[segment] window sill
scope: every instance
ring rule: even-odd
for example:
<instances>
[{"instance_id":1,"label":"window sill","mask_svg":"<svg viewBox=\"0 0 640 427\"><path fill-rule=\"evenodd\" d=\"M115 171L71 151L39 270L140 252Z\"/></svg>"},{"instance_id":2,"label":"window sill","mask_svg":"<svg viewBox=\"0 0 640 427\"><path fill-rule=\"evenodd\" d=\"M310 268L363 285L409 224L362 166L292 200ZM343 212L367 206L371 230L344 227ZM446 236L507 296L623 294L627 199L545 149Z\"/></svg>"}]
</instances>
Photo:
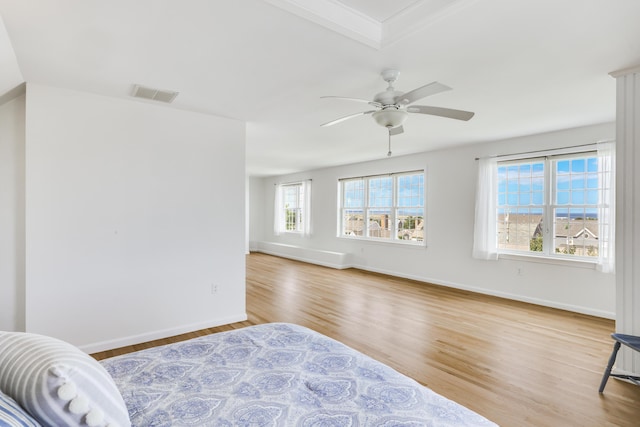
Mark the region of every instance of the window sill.
<instances>
[{"instance_id":1,"label":"window sill","mask_svg":"<svg viewBox=\"0 0 640 427\"><path fill-rule=\"evenodd\" d=\"M570 267L590 269L596 269L597 264L597 260L573 259L566 259L541 255L528 255L509 253L498 253L498 259L513 260L558 265Z\"/></svg>"},{"instance_id":2,"label":"window sill","mask_svg":"<svg viewBox=\"0 0 640 427\"><path fill-rule=\"evenodd\" d=\"M373 238L351 236L347 236L339 235L337 238L347 240L385 245L392 245L410 248L426 248L426 241L397 240L385 240Z\"/></svg>"}]
</instances>

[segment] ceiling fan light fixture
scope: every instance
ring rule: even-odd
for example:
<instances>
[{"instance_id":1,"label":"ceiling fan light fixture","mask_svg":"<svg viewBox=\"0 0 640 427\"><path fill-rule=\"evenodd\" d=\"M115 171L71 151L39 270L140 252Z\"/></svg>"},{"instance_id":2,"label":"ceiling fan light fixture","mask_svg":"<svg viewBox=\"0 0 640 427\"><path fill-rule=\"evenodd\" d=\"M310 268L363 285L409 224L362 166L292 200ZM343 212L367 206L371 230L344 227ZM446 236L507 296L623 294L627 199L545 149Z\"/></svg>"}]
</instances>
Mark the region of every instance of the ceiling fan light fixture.
<instances>
[{"instance_id":1,"label":"ceiling fan light fixture","mask_svg":"<svg viewBox=\"0 0 640 427\"><path fill-rule=\"evenodd\" d=\"M394 128L402 125L409 115L406 111L393 108L389 109L389 108L374 112L373 117L377 123L381 126L388 128Z\"/></svg>"}]
</instances>

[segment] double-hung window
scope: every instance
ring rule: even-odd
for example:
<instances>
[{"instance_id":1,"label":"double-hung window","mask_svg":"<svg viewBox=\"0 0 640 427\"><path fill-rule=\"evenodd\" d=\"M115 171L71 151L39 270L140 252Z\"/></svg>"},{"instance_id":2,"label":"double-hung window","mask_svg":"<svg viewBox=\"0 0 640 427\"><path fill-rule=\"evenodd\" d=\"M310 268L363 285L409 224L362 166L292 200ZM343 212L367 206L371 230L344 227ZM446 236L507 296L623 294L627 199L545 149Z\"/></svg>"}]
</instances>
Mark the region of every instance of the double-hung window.
<instances>
[{"instance_id":1,"label":"double-hung window","mask_svg":"<svg viewBox=\"0 0 640 427\"><path fill-rule=\"evenodd\" d=\"M304 182L299 182L277 185L276 189L275 212L274 228L275 234L285 233L287 232L291 233L310 234L310 181Z\"/></svg>"},{"instance_id":2,"label":"double-hung window","mask_svg":"<svg viewBox=\"0 0 640 427\"><path fill-rule=\"evenodd\" d=\"M340 224L338 236L410 243L419 243L424 241L424 220L425 216L424 193L424 171L408 172L343 179L339 181L339 192L340 196L339 211Z\"/></svg>"},{"instance_id":3,"label":"double-hung window","mask_svg":"<svg viewBox=\"0 0 640 427\"><path fill-rule=\"evenodd\" d=\"M478 208L483 205L479 199L476 205L476 240L474 244L474 255L484 252L478 250L478 241L482 241L478 228L482 229L487 221L496 221L486 226L482 232L495 235L485 239L486 251L482 257L489 258L486 254L491 252L491 245L495 242L494 254L512 254L590 261L602 264L605 271L612 271L615 207L614 198L614 166L613 143L607 143L587 151L552 154L534 158L518 158L490 163L489 168L494 168L495 174L480 174L480 180L488 180L491 175L495 180L492 184L480 182L478 197L495 197L495 204L484 203L485 208L491 211L486 217L478 217ZM486 184L494 187L483 193L481 187Z\"/></svg>"}]
</instances>

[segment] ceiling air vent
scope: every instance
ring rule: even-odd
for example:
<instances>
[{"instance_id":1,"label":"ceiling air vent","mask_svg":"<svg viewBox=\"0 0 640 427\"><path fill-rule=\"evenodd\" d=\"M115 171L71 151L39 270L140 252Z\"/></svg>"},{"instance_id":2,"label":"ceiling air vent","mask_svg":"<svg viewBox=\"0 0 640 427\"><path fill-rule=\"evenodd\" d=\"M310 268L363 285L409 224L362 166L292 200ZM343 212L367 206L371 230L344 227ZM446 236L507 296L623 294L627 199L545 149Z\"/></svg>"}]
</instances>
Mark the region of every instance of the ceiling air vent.
<instances>
[{"instance_id":1,"label":"ceiling air vent","mask_svg":"<svg viewBox=\"0 0 640 427\"><path fill-rule=\"evenodd\" d=\"M135 97L152 100L168 103L172 102L178 94L178 92L157 89L145 87L140 85L134 85L132 96Z\"/></svg>"}]
</instances>

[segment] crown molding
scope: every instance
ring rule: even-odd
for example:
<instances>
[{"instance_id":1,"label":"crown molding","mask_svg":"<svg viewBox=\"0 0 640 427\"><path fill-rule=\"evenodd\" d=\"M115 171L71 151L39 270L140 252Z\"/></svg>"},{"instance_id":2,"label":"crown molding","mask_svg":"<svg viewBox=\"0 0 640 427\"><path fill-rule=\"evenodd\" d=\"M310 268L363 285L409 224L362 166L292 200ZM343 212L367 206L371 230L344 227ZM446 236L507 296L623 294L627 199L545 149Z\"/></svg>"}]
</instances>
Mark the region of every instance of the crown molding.
<instances>
[{"instance_id":1,"label":"crown molding","mask_svg":"<svg viewBox=\"0 0 640 427\"><path fill-rule=\"evenodd\" d=\"M382 27L381 23L368 16L349 7L335 0L265 0L266 2L341 34L374 48L380 49L382 40Z\"/></svg>"},{"instance_id":2,"label":"crown molding","mask_svg":"<svg viewBox=\"0 0 640 427\"><path fill-rule=\"evenodd\" d=\"M336 0L265 0L266 2L352 39L379 50L392 44L432 24L463 9L476 2L478 0L421 0L395 14L383 22L377 20Z\"/></svg>"},{"instance_id":3,"label":"crown molding","mask_svg":"<svg viewBox=\"0 0 640 427\"><path fill-rule=\"evenodd\" d=\"M26 93L26 83L23 82L17 86L10 90L0 96L0 106L1 106L10 101Z\"/></svg>"},{"instance_id":4,"label":"crown molding","mask_svg":"<svg viewBox=\"0 0 640 427\"><path fill-rule=\"evenodd\" d=\"M609 75L615 78L621 77L624 76L631 74L636 74L640 73L640 65L638 65L638 66L626 68L620 70L614 71L609 73Z\"/></svg>"}]
</instances>

